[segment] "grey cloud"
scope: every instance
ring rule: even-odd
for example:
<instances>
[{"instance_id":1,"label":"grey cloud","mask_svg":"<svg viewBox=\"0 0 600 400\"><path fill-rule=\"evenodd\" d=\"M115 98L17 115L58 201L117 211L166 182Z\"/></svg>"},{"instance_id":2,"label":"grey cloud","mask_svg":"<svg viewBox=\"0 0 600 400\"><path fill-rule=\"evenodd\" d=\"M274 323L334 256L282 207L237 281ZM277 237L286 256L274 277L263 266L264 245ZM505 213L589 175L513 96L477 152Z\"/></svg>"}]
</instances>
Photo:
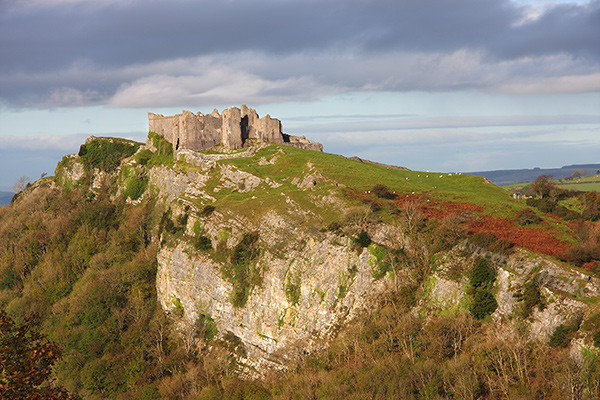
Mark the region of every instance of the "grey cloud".
<instances>
[{"instance_id":1,"label":"grey cloud","mask_svg":"<svg viewBox=\"0 0 600 400\"><path fill-rule=\"evenodd\" d=\"M313 98L325 92L352 90L448 90L464 88L499 88L503 85L505 91L518 91L519 80L541 75L558 78L566 74L593 76L599 72L600 0L550 7L537 18L523 21L525 9L506 0L443 0L305 1L232 1L208 2L151 0L147 1L63 2L29 2L26 7L0 5L0 99L14 105L46 107L54 101L63 106L111 102L112 106L132 106L143 89L154 92L160 87L148 88L148 78L163 76L173 82L185 82L196 91L166 93L157 105L202 104L217 101L238 101L230 86L221 87L218 80L210 86L205 82L213 73L206 68L228 69L232 77L246 76L253 82L244 95L261 102ZM301 87L295 89L286 83L302 82ZM535 91L546 85L542 83L527 90ZM547 63L558 58L562 63Z\"/></svg>"},{"instance_id":2,"label":"grey cloud","mask_svg":"<svg viewBox=\"0 0 600 400\"><path fill-rule=\"evenodd\" d=\"M376 132L394 132L394 134L407 135L414 137L418 130L445 129L483 128L488 127L508 127L554 125L564 125L600 124L600 115L507 115L505 116L473 116L439 117L396 117L386 118L381 116L374 121L370 119L356 120L346 117L342 117L338 120L323 122L305 122L300 129L307 134L323 132L331 132L346 133L350 135L354 133L366 141L370 140L370 135L363 135L363 132L368 131L372 134ZM417 141L421 142L423 138L419 137ZM410 131L405 133L402 131Z\"/></svg>"}]
</instances>

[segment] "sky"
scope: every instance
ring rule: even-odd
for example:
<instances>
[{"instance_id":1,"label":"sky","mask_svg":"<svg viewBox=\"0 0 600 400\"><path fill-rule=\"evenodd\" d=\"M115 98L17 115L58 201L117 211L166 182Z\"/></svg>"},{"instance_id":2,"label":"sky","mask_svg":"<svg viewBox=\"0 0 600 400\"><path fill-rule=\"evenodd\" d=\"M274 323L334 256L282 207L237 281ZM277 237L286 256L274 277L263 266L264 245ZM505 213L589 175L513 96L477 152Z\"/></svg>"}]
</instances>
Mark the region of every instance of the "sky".
<instances>
[{"instance_id":1,"label":"sky","mask_svg":"<svg viewBox=\"0 0 600 400\"><path fill-rule=\"evenodd\" d=\"M25 175L35 181L44 173L52 174L62 155L74 153L89 135L125 137L144 142L147 132L147 111L172 115L184 109L204 113L244 104L281 120L285 132L321 142L326 152L364 158L417 170L460 172L600 163L600 0L555 0L232 0L210 1L171 0L0 0L0 190L10 190L18 178Z\"/></svg>"}]
</instances>

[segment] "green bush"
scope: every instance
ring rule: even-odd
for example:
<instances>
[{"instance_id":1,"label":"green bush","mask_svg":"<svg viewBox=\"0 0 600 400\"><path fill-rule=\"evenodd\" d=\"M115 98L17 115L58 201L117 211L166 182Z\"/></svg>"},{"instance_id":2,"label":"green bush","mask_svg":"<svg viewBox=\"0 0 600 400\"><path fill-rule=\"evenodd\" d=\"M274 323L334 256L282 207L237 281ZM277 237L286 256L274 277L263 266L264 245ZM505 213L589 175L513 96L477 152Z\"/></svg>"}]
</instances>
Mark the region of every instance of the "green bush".
<instances>
[{"instance_id":1,"label":"green bush","mask_svg":"<svg viewBox=\"0 0 600 400\"><path fill-rule=\"evenodd\" d=\"M552 213L557 205L556 201L549 198L544 198L540 199L534 198L530 198L526 200L526 205L537 208L540 211L544 213Z\"/></svg>"},{"instance_id":2,"label":"green bush","mask_svg":"<svg viewBox=\"0 0 600 400\"><path fill-rule=\"evenodd\" d=\"M360 248L364 248L369 246L372 242L370 238L365 230L362 230L354 240L355 242Z\"/></svg>"},{"instance_id":3,"label":"green bush","mask_svg":"<svg viewBox=\"0 0 600 400\"><path fill-rule=\"evenodd\" d=\"M482 288L483 289L487 289L491 288L496 278L496 271L494 267L484 258L479 258L476 262L471 272L470 279L471 288L474 290Z\"/></svg>"},{"instance_id":4,"label":"green bush","mask_svg":"<svg viewBox=\"0 0 600 400\"><path fill-rule=\"evenodd\" d=\"M371 193L380 198L387 199L393 199L397 196L391 192L387 186L381 184L377 184L371 189Z\"/></svg>"},{"instance_id":5,"label":"green bush","mask_svg":"<svg viewBox=\"0 0 600 400\"><path fill-rule=\"evenodd\" d=\"M562 324L557 327L551 336L549 340L549 346L554 347L562 347L564 348L568 346L575 333L579 329L581 322L582 314L576 316L566 324Z\"/></svg>"},{"instance_id":6,"label":"green bush","mask_svg":"<svg viewBox=\"0 0 600 400\"><path fill-rule=\"evenodd\" d=\"M553 214L558 216L568 221L573 221L578 220L582 218L580 214L563 206L558 206L554 209Z\"/></svg>"},{"instance_id":7,"label":"green bush","mask_svg":"<svg viewBox=\"0 0 600 400\"><path fill-rule=\"evenodd\" d=\"M369 247L369 251L373 257L373 260L370 260L369 263L371 267L371 274L373 278L377 280L382 278L386 276L386 274L392 270L392 266L390 263L390 258L395 256L395 254L390 254L387 248L372 243Z\"/></svg>"},{"instance_id":8,"label":"green bush","mask_svg":"<svg viewBox=\"0 0 600 400\"><path fill-rule=\"evenodd\" d=\"M491 291L492 286L496 279L496 270L486 259L481 258L476 261L470 275L470 283L472 295L472 299L471 312L474 317L478 319L483 319L494 312L497 307L497 303Z\"/></svg>"},{"instance_id":9,"label":"green bush","mask_svg":"<svg viewBox=\"0 0 600 400\"><path fill-rule=\"evenodd\" d=\"M246 303L252 289L257 285L261 283L261 277L260 272L254 264L254 260L259 256L260 250L258 246L258 232L245 233L240 241L232 251L229 261L222 269L223 276L233 285L233 290L231 294L231 300L234 307L243 307Z\"/></svg>"},{"instance_id":10,"label":"green bush","mask_svg":"<svg viewBox=\"0 0 600 400\"><path fill-rule=\"evenodd\" d=\"M12 265L8 265L4 270L0 272L0 290L13 289L18 282L20 281L19 277L15 272Z\"/></svg>"},{"instance_id":11,"label":"green bush","mask_svg":"<svg viewBox=\"0 0 600 400\"><path fill-rule=\"evenodd\" d=\"M203 235L199 235L194 238L192 242L195 249L199 251L207 251L212 249L212 242L210 238L210 237Z\"/></svg>"},{"instance_id":12,"label":"green bush","mask_svg":"<svg viewBox=\"0 0 600 400\"><path fill-rule=\"evenodd\" d=\"M479 319L483 319L487 316L492 314L496 309L498 305L493 295L489 290L484 289L480 289L475 292L475 294L473 298L473 302L471 308L471 312L475 318Z\"/></svg>"},{"instance_id":13,"label":"green bush","mask_svg":"<svg viewBox=\"0 0 600 400\"><path fill-rule=\"evenodd\" d=\"M178 317L183 317L185 313L185 310L181 301L178 297L173 297L171 301L171 302L174 307L173 310L173 314Z\"/></svg>"},{"instance_id":14,"label":"green bush","mask_svg":"<svg viewBox=\"0 0 600 400\"><path fill-rule=\"evenodd\" d=\"M137 154L136 157L137 162L141 165L147 165L153 154L149 149L144 149Z\"/></svg>"},{"instance_id":15,"label":"green bush","mask_svg":"<svg viewBox=\"0 0 600 400\"><path fill-rule=\"evenodd\" d=\"M126 198L130 198L131 200L135 200L139 199L146 189L148 182L148 178L130 177L125 180L125 189L123 192L123 196Z\"/></svg>"},{"instance_id":16,"label":"green bush","mask_svg":"<svg viewBox=\"0 0 600 400\"><path fill-rule=\"evenodd\" d=\"M199 336L207 340L211 340L217 336L218 330L215 322L213 318L209 315L200 312L196 321L196 327L195 325L196 332Z\"/></svg>"},{"instance_id":17,"label":"green bush","mask_svg":"<svg viewBox=\"0 0 600 400\"><path fill-rule=\"evenodd\" d=\"M537 224L541 222L542 218L537 215L533 210L529 209L523 209L517 213L517 221L519 225L524 226L528 225Z\"/></svg>"},{"instance_id":18,"label":"green bush","mask_svg":"<svg viewBox=\"0 0 600 400\"><path fill-rule=\"evenodd\" d=\"M155 132L149 132L148 136L152 141L153 145L157 150L148 161L148 165L153 166L164 165L168 166L172 166L174 162L173 149L172 144L167 141L164 137Z\"/></svg>"},{"instance_id":19,"label":"green bush","mask_svg":"<svg viewBox=\"0 0 600 400\"><path fill-rule=\"evenodd\" d=\"M528 280L523 286L520 292L517 292L514 297L521 302L517 311L517 315L522 318L526 318L530 316L534 308L537 307L539 311L543 310L545 306L544 300L540 290L539 276L535 275Z\"/></svg>"},{"instance_id":20,"label":"green bush","mask_svg":"<svg viewBox=\"0 0 600 400\"><path fill-rule=\"evenodd\" d=\"M113 170L118 167L123 159L132 156L138 149L141 144L122 140L110 139L97 139L81 146L79 152L79 156L88 170L92 168L97 168L103 171L108 172Z\"/></svg>"}]
</instances>

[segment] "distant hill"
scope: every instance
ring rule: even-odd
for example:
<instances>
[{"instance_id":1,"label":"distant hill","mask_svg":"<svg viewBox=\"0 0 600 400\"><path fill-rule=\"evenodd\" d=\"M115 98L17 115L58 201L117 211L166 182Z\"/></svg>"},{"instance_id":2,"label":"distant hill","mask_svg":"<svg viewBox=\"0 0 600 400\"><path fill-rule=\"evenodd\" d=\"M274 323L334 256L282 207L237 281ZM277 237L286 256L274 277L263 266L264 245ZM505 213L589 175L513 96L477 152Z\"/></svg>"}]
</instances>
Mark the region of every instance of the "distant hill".
<instances>
[{"instance_id":1,"label":"distant hill","mask_svg":"<svg viewBox=\"0 0 600 400\"><path fill-rule=\"evenodd\" d=\"M11 204L10 203L14 195L14 193L12 192L8 192L0 191L0 206Z\"/></svg>"},{"instance_id":2,"label":"distant hill","mask_svg":"<svg viewBox=\"0 0 600 400\"><path fill-rule=\"evenodd\" d=\"M551 175L556 179L562 179L572 175L575 172L586 170L588 174L593 174L600 169L600 164L582 164L580 165L574 165L564 166L560 168L543 169L539 168L529 169L502 170L469 172L468 174L485 177L497 185L503 185L522 182L529 182L534 180L541 175Z\"/></svg>"}]
</instances>

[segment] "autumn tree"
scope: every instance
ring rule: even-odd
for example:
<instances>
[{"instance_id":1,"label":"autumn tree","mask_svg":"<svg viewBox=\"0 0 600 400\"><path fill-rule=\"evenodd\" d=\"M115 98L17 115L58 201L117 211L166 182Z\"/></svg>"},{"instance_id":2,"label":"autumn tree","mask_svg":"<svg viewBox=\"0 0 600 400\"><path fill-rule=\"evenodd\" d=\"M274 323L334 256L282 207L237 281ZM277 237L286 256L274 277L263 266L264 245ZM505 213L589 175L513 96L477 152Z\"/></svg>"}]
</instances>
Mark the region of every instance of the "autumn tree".
<instances>
[{"instance_id":1,"label":"autumn tree","mask_svg":"<svg viewBox=\"0 0 600 400\"><path fill-rule=\"evenodd\" d=\"M554 177L551 175L541 175L536 178L536 180L531 184L531 188L539 198L545 198L552 197L554 191L555 191L556 187L554 183L550 180Z\"/></svg>"},{"instance_id":2,"label":"autumn tree","mask_svg":"<svg viewBox=\"0 0 600 400\"><path fill-rule=\"evenodd\" d=\"M60 349L56 344L49 342L45 335L37 331L40 320L37 315L25 317L20 325L14 322L4 311L0 311L0 399L41 399L56 400L79 399L77 395L72 395L62 388L52 386L51 381L52 364L60 358Z\"/></svg>"}]
</instances>

